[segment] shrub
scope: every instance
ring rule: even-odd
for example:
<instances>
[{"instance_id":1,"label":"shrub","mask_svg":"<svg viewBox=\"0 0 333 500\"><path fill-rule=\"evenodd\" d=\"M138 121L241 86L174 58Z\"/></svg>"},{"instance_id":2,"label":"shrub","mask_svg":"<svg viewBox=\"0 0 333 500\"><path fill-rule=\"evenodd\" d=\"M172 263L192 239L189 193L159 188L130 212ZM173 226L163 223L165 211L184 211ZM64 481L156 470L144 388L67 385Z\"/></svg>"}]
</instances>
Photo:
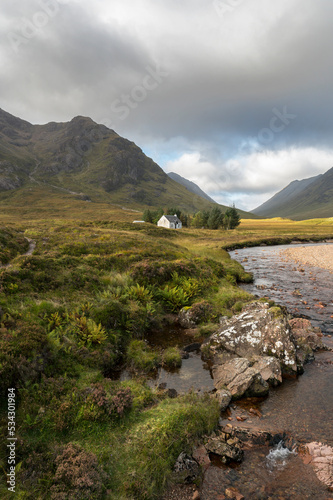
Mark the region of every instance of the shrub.
<instances>
[{"instance_id":1,"label":"shrub","mask_svg":"<svg viewBox=\"0 0 333 500\"><path fill-rule=\"evenodd\" d=\"M168 309L173 312L177 311L189 303L190 298L187 294L181 287L177 286L165 285L164 289L158 289L158 293L162 299L165 303Z\"/></svg>"},{"instance_id":2,"label":"shrub","mask_svg":"<svg viewBox=\"0 0 333 500\"><path fill-rule=\"evenodd\" d=\"M0 329L0 388L5 388L18 385L29 380L36 380L43 371L50 360L51 353L46 333L39 325L18 321L13 328L7 328L5 327Z\"/></svg>"},{"instance_id":3,"label":"shrub","mask_svg":"<svg viewBox=\"0 0 333 500\"><path fill-rule=\"evenodd\" d=\"M127 291L129 298L133 299L139 302L144 305L145 305L152 300L153 296L152 292L145 287L138 284L130 286L127 290Z\"/></svg>"},{"instance_id":4,"label":"shrub","mask_svg":"<svg viewBox=\"0 0 333 500\"><path fill-rule=\"evenodd\" d=\"M244 305L243 302L239 301L237 301L233 306L232 308L233 312L238 313L242 311Z\"/></svg>"},{"instance_id":5,"label":"shrub","mask_svg":"<svg viewBox=\"0 0 333 500\"><path fill-rule=\"evenodd\" d=\"M51 496L51 500L98 500L103 498L105 489L103 483L105 479L105 473L101 471L98 464L97 457L92 453L86 451L80 446L74 443L69 443L60 450L55 460L55 468L54 483L50 490Z\"/></svg>"},{"instance_id":6,"label":"shrub","mask_svg":"<svg viewBox=\"0 0 333 500\"><path fill-rule=\"evenodd\" d=\"M191 277L179 276L177 272L173 272L175 273L172 273L172 283L179 286L179 287L183 289L187 296L191 298L194 297L200 293L201 289L200 282L196 279Z\"/></svg>"},{"instance_id":7,"label":"shrub","mask_svg":"<svg viewBox=\"0 0 333 500\"><path fill-rule=\"evenodd\" d=\"M88 348L94 345L98 345L104 343L107 339L107 335L105 330L101 324L96 325L95 321L90 318L86 318L86 316L81 316L76 319L75 329L76 333L79 340L79 345L87 346Z\"/></svg>"},{"instance_id":8,"label":"shrub","mask_svg":"<svg viewBox=\"0 0 333 500\"><path fill-rule=\"evenodd\" d=\"M85 394L85 402L79 413L79 420L82 415L85 420L100 421L108 421L110 418L121 417L132 407L133 397L130 387L113 389L112 387L107 389L100 383L96 383L82 392Z\"/></svg>"}]
</instances>

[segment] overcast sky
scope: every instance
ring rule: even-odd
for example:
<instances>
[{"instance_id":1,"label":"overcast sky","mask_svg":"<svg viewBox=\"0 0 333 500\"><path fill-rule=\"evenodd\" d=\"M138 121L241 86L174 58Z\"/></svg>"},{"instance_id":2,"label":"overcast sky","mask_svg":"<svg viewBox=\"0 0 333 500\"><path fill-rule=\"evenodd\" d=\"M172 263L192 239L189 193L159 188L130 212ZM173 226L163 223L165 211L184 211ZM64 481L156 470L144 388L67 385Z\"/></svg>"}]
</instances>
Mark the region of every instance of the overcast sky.
<instances>
[{"instance_id":1,"label":"overcast sky","mask_svg":"<svg viewBox=\"0 0 333 500\"><path fill-rule=\"evenodd\" d=\"M217 201L227 205L234 203L241 209L255 208L292 181L323 173L333 166L333 28L333 0L110 0L1 0L0 20L1 40L0 108L33 123L69 120L78 115L88 116L135 142L167 172L173 171L195 182Z\"/></svg>"}]
</instances>

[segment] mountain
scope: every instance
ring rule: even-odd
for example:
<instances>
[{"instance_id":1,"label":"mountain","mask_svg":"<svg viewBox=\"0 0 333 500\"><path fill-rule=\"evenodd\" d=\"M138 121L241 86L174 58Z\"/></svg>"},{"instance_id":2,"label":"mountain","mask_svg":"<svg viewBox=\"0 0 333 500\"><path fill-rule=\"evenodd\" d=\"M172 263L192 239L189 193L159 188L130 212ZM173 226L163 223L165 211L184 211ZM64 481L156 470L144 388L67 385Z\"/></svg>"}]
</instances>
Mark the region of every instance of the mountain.
<instances>
[{"instance_id":1,"label":"mountain","mask_svg":"<svg viewBox=\"0 0 333 500\"><path fill-rule=\"evenodd\" d=\"M167 175L172 179L181 184L185 187L191 192L200 196L204 198L212 203L216 203L213 199L208 196L198 185L191 181L173 172L169 172Z\"/></svg>"},{"instance_id":2,"label":"mountain","mask_svg":"<svg viewBox=\"0 0 333 500\"><path fill-rule=\"evenodd\" d=\"M62 199L72 199L121 205L140 210L144 207L176 206L185 211L192 212L209 208L212 203L198 194L191 193L182 185L172 179L151 159L146 156L139 147L132 142L120 136L115 131L96 123L88 117L79 116L66 123L51 122L44 125L33 125L0 109L0 206L19 205L21 210L24 205L34 203L44 197L45 201L57 198L61 193ZM251 217L245 212L240 211L242 217Z\"/></svg>"},{"instance_id":3,"label":"mountain","mask_svg":"<svg viewBox=\"0 0 333 500\"><path fill-rule=\"evenodd\" d=\"M333 167L325 173L314 177L299 181L297 180L292 182L266 202L252 211L254 214L265 217L285 217L297 220L302 220L314 218L333 217Z\"/></svg>"}]
</instances>

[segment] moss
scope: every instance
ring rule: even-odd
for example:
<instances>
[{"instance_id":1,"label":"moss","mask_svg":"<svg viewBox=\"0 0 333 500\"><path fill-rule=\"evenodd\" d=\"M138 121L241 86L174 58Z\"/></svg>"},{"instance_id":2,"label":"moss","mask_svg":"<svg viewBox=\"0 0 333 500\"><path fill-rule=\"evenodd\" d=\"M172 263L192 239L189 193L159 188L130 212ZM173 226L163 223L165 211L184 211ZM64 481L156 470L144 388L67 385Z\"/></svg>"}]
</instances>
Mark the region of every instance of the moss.
<instances>
[{"instance_id":1,"label":"moss","mask_svg":"<svg viewBox=\"0 0 333 500\"><path fill-rule=\"evenodd\" d=\"M127 352L127 361L130 367L137 370L145 372L149 372L157 368L160 362L159 355L150 348L144 341L138 340L134 340L130 342Z\"/></svg>"},{"instance_id":2,"label":"moss","mask_svg":"<svg viewBox=\"0 0 333 500\"><path fill-rule=\"evenodd\" d=\"M182 363L182 360L180 350L176 347L169 347L163 352L162 359L162 364L168 368L180 368Z\"/></svg>"},{"instance_id":3,"label":"moss","mask_svg":"<svg viewBox=\"0 0 333 500\"><path fill-rule=\"evenodd\" d=\"M278 306L274 306L269 308L269 312L275 317L273 318L280 318L284 316L282 309Z\"/></svg>"},{"instance_id":4,"label":"moss","mask_svg":"<svg viewBox=\"0 0 333 500\"><path fill-rule=\"evenodd\" d=\"M208 324L201 325L199 331L201 336L207 337L211 335L217 331L219 327L219 324L215 323L206 323Z\"/></svg>"}]
</instances>

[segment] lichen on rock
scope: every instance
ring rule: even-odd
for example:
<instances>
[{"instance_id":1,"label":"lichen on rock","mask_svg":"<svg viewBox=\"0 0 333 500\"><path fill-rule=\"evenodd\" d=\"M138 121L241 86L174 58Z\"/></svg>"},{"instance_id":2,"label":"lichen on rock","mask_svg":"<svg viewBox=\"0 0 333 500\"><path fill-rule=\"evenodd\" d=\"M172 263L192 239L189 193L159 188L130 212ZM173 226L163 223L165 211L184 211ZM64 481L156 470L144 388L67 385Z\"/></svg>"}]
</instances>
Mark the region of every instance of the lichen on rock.
<instances>
[{"instance_id":1,"label":"lichen on rock","mask_svg":"<svg viewBox=\"0 0 333 500\"><path fill-rule=\"evenodd\" d=\"M265 396L268 392L269 386L276 386L282 383L282 375L295 375L303 372L303 364L310 359L313 354L313 350L322 347L320 338L309 322L288 321L287 313L278 307L270 308L268 303L254 302L245 307L242 313L231 318L221 318L220 327L203 345L202 350L213 362L213 371L214 384L217 390L225 389L231 393L233 399L237 399L243 396Z\"/></svg>"}]
</instances>

